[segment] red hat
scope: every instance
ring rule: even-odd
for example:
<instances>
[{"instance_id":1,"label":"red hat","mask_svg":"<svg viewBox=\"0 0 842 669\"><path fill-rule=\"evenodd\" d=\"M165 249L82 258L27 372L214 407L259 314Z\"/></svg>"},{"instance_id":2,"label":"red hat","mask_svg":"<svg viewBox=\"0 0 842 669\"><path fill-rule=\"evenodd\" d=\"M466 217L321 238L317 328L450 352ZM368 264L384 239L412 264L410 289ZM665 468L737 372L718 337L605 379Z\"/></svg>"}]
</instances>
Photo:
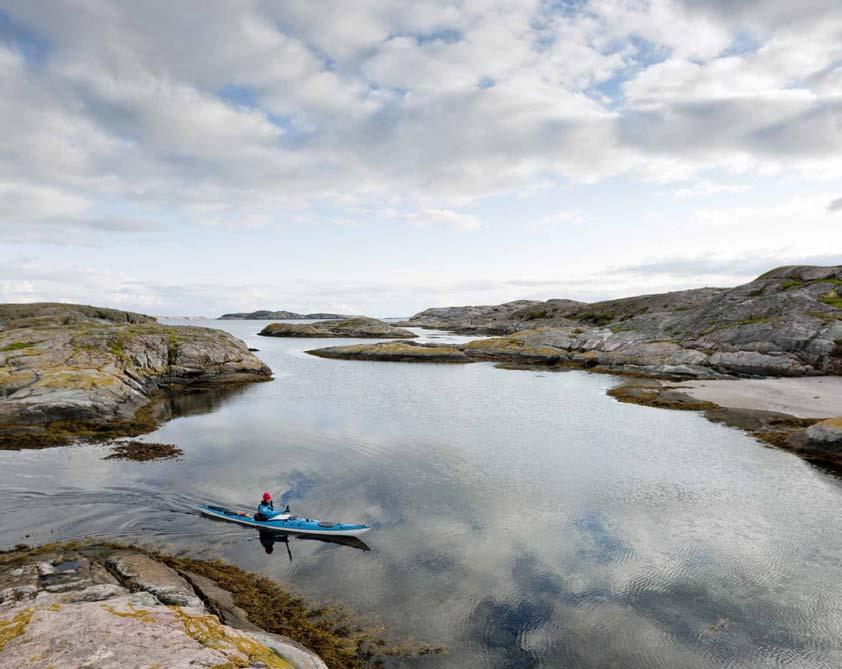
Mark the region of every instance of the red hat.
<instances>
[{"instance_id":1,"label":"red hat","mask_svg":"<svg viewBox=\"0 0 842 669\"><path fill-rule=\"evenodd\" d=\"M267 491L268 492L264 492L262 497L264 502L268 501L270 501L273 499L272 498L271 494Z\"/></svg>"}]
</instances>

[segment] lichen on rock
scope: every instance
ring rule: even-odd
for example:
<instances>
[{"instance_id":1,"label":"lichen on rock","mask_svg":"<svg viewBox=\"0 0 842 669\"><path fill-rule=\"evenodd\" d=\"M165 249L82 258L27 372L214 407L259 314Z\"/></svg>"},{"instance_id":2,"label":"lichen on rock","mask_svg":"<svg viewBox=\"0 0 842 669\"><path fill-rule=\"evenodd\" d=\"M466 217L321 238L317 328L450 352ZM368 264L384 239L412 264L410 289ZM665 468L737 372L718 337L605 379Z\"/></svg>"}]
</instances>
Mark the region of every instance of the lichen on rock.
<instances>
[{"instance_id":1,"label":"lichen on rock","mask_svg":"<svg viewBox=\"0 0 842 669\"><path fill-rule=\"evenodd\" d=\"M159 325L153 318L128 312L77 305L41 303L25 305L0 305L0 448L64 444L77 437L100 438L138 434L154 427L157 422L156 407L162 390L268 380L272 371L249 351L244 343L225 332L206 328Z\"/></svg>"}]
</instances>

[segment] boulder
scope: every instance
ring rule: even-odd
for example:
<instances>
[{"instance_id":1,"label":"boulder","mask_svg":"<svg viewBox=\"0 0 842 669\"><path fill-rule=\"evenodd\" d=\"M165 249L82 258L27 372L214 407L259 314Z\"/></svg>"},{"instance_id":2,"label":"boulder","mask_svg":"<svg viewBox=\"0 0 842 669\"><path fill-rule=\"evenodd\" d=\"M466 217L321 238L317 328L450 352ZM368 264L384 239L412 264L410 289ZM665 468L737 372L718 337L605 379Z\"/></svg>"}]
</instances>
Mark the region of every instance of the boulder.
<instances>
[{"instance_id":1,"label":"boulder","mask_svg":"<svg viewBox=\"0 0 842 669\"><path fill-rule=\"evenodd\" d=\"M109 559L107 563L119 576L122 582L126 584L133 590L140 590L151 593L162 603L181 606L196 607L202 607L201 600L186 580L177 574L174 570L144 554L135 553L126 555L118 555Z\"/></svg>"},{"instance_id":2,"label":"boulder","mask_svg":"<svg viewBox=\"0 0 842 669\"><path fill-rule=\"evenodd\" d=\"M842 417L836 417L819 422L807 428L805 435L808 443L816 445L822 445L830 447L835 446L842 452Z\"/></svg>"}]
</instances>

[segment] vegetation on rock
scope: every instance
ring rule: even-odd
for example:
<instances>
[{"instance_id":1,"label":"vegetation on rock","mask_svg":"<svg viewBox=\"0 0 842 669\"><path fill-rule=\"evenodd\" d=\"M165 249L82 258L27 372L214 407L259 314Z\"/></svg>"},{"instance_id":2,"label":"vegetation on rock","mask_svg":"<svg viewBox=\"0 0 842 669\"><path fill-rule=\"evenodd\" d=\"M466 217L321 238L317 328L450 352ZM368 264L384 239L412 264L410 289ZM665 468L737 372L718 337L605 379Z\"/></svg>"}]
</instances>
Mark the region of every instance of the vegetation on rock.
<instances>
[{"instance_id":1,"label":"vegetation on rock","mask_svg":"<svg viewBox=\"0 0 842 669\"><path fill-rule=\"evenodd\" d=\"M167 459L173 459L183 455L183 451L173 444L169 444L135 441L129 441L116 443L112 449L112 453L103 459L110 459L140 461L162 460Z\"/></svg>"},{"instance_id":2,"label":"vegetation on rock","mask_svg":"<svg viewBox=\"0 0 842 669\"><path fill-rule=\"evenodd\" d=\"M241 383L271 378L271 370L248 351L244 343L225 332L206 328L159 325L151 316L87 306L41 303L22 305L0 305L0 448L47 446L65 443L75 438L109 438L135 435L153 428L161 416L162 390L193 386Z\"/></svg>"},{"instance_id":3,"label":"vegetation on rock","mask_svg":"<svg viewBox=\"0 0 842 669\"><path fill-rule=\"evenodd\" d=\"M177 654L180 667L192 662L202 667L206 658L216 656L225 662L219 666L263 666L284 669L294 664L286 657L306 655L307 667L324 666L313 653L333 669L364 669L380 666L387 656L411 657L444 653L444 649L407 640L391 642L382 627L341 606L315 606L267 578L217 560L202 560L113 543L66 542L0 553L0 601L12 602L11 614L0 613L0 665L37 649L45 656L59 651L55 665L81 666L75 661L103 648L113 653L117 664L124 651L120 635L131 634L134 643L155 645L147 657ZM64 621L73 620L84 632L54 644L51 635L64 635L64 630L46 626L44 618L58 612ZM38 634L25 635L34 613L40 620ZM69 570L53 574L53 566L70 565Z\"/></svg>"},{"instance_id":4,"label":"vegetation on rock","mask_svg":"<svg viewBox=\"0 0 842 669\"><path fill-rule=\"evenodd\" d=\"M513 339L509 345L499 340L472 343L463 348L466 352L485 351L487 358L510 362L525 331L541 332L530 339L531 347L554 347L557 355L545 349L542 354L547 363L583 364L610 371L670 378L720 378L724 376L799 376L813 374L842 374L842 360L836 352L842 331L842 267L793 266L775 269L747 284L730 289L710 288L640 296L587 304L567 300L521 301L495 306L429 309L413 316L407 325L467 332L502 334Z\"/></svg>"}]
</instances>

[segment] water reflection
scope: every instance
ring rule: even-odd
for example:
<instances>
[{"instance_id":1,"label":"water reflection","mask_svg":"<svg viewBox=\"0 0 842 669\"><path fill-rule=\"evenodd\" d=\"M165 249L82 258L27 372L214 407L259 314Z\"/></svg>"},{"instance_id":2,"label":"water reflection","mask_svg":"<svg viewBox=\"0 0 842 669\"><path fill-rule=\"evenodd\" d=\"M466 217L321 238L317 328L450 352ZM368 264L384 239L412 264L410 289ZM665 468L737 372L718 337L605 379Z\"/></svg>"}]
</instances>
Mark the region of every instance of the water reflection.
<instances>
[{"instance_id":1,"label":"water reflection","mask_svg":"<svg viewBox=\"0 0 842 669\"><path fill-rule=\"evenodd\" d=\"M367 544L358 538L352 537L327 537L311 535L292 535L284 533L259 531L259 541L268 555L273 554L275 543L284 543L289 557L289 561L292 562L293 558L292 552L290 548L290 539L301 541L316 541L321 543L341 545L367 552L371 550Z\"/></svg>"},{"instance_id":2,"label":"water reflection","mask_svg":"<svg viewBox=\"0 0 842 669\"><path fill-rule=\"evenodd\" d=\"M167 419L181 418L209 413L219 408L224 402L241 395L251 389L249 384L230 384L229 385L198 387L186 387L182 389L164 391L167 402L168 415L163 416Z\"/></svg>"},{"instance_id":3,"label":"water reflection","mask_svg":"<svg viewBox=\"0 0 842 669\"><path fill-rule=\"evenodd\" d=\"M103 461L96 447L0 454L0 545L40 542L88 534L161 542L203 557L220 557L287 583L315 598L344 602L363 612L378 614L394 632L449 647L448 657L386 662L388 667L693 667L842 666L842 515L839 483L788 453L766 449L742 433L710 423L694 414L618 404L604 395L613 379L579 372L540 375L496 369L483 363L455 368L321 360L302 353L320 342L256 338L259 323L220 323L256 347L275 373L275 381L244 387L208 412L169 422L148 439L179 445L186 453L180 461L145 463ZM250 529L202 521L193 508L201 502L236 506L263 490L278 491L277 498L312 517L350 519L371 525L371 548L297 537L280 547Z\"/></svg>"}]
</instances>

